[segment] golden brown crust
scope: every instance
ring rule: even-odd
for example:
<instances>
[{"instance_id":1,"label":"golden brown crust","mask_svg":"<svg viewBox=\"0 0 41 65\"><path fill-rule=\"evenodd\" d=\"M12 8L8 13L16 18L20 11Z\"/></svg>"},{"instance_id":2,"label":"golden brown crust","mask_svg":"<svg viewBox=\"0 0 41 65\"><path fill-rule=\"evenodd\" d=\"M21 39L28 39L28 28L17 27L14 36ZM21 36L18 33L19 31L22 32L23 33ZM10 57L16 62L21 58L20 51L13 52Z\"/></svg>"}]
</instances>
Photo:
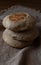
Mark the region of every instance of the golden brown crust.
<instances>
[{"instance_id":1,"label":"golden brown crust","mask_svg":"<svg viewBox=\"0 0 41 65\"><path fill-rule=\"evenodd\" d=\"M26 18L26 14L24 13L18 13L14 14L13 13L10 17L9 15L9 19L12 21L16 21L17 22L22 19L24 19L25 16Z\"/></svg>"}]
</instances>

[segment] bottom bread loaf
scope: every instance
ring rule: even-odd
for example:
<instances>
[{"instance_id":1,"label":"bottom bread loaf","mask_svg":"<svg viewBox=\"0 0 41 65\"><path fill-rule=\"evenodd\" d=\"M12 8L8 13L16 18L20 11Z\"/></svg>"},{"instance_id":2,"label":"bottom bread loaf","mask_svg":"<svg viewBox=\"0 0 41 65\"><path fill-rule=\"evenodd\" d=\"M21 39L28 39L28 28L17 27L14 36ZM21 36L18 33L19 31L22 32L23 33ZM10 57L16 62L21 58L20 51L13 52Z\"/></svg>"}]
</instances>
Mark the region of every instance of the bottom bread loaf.
<instances>
[{"instance_id":1,"label":"bottom bread loaf","mask_svg":"<svg viewBox=\"0 0 41 65\"><path fill-rule=\"evenodd\" d=\"M18 35L15 34L14 32L11 31L12 31L7 29L3 32L3 39L6 43L9 44L10 46L16 47L16 48L22 48L28 46L28 45L32 44L32 41L38 36L38 33L36 33L34 35L31 33L29 37L27 37L28 36L28 34L25 34L24 36L22 35L23 37L25 37L25 35L26 35L26 37L27 39L26 39L27 41L22 41L22 39L21 40L18 40L20 38L21 35L18 37ZM14 38L15 36L18 37L18 39ZM30 38L33 38L31 40L28 40L28 38L30 39ZM31 35L32 35L32 36ZM25 39L25 38L24 38Z\"/></svg>"}]
</instances>

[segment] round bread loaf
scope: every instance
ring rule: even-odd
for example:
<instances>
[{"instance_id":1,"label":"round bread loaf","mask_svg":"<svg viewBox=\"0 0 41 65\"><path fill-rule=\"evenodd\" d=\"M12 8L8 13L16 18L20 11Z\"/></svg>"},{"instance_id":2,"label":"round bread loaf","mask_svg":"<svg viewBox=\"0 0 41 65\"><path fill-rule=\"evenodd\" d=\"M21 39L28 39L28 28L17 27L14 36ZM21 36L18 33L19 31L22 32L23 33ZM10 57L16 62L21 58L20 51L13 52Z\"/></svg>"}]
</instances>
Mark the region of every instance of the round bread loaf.
<instances>
[{"instance_id":1,"label":"round bread loaf","mask_svg":"<svg viewBox=\"0 0 41 65\"><path fill-rule=\"evenodd\" d=\"M37 28L35 29L36 28L33 29L29 31L29 30L21 32L14 32L10 30L6 29L4 32L9 34L14 40L25 41L33 41L39 34L39 32Z\"/></svg>"},{"instance_id":2,"label":"round bread loaf","mask_svg":"<svg viewBox=\"0 0 41 65\"><path fill-rule=\"evenodd\" d=\"M3 40L8 44L13 47L18 48L22 48L27 46L33 43L31 42L33 41L26 42L15 40L13 37L13 32L10 32L10 31L6 29L3 33Z\"/></svg>"},{"instance_id":3,"label":"round bread loaf","mask_svg":"<svg viewBox=\"0 0 41 65\"><path fill-rule=\"evenodd\" d=\"M27 13L23 12L19 12L12 14L8 15L5 17L4 18L2 23L5 28L15 31L22 31L28 29L32 29L34 26L36 22L36 19L34 17Z\"/></svg>"}]
</instances>

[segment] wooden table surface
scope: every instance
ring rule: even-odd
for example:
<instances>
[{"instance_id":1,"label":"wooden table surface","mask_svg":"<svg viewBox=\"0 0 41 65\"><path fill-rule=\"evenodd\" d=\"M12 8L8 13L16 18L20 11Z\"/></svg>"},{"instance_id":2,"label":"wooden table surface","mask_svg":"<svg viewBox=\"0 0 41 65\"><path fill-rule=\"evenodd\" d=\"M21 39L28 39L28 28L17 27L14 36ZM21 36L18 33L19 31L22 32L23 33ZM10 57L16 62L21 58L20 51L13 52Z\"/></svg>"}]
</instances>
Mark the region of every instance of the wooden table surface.
<instances>
[{"instance_id":1,"label":"wooden table surface","mask_svg":"<svg viewBox=\"0 0 41 65\"><path fill-rule=\"evenodd\" d=\"M13 5L20 4L18 5L23 5L28 7L37 9L41 10L41 0L1 0L0 3L0 10L7 8Z\"/></svg>"}]
</instances>

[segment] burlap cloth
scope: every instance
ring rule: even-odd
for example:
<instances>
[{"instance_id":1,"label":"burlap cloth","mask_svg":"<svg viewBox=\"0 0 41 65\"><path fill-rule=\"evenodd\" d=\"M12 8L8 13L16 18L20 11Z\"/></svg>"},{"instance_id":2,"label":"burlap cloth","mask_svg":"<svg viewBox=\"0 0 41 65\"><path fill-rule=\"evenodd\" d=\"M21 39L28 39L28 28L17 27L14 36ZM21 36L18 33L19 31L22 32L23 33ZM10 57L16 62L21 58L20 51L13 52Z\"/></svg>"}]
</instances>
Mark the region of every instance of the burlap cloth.
<instances>
[{"instance_id":1,"label":"burlap cloth","mask_svg":"<svg viewBox=\"0 0 41 65\"><path fill-rule=\"evenodd\" d=\"M24 11L22 12L27 12L36 17L37 17L38 24L37 22L36 26L40 29L41 32L41 14L39 10L37 11L33 9L28 8L21 6L14 6L8 9L9 10L4 10L0 12L0 65L41 65L41 36L35 40L38 40L33 42L35 45L30 47L26 47L22 49L18 49L11 47L3 41L2 37L2 33L4 29L3 28L2 23L1 19L2 21L3 19L6 15L13 13L18 12ZM39 46L39 44L40 44L40 45Z\"/></svg>"}]
</instances>

